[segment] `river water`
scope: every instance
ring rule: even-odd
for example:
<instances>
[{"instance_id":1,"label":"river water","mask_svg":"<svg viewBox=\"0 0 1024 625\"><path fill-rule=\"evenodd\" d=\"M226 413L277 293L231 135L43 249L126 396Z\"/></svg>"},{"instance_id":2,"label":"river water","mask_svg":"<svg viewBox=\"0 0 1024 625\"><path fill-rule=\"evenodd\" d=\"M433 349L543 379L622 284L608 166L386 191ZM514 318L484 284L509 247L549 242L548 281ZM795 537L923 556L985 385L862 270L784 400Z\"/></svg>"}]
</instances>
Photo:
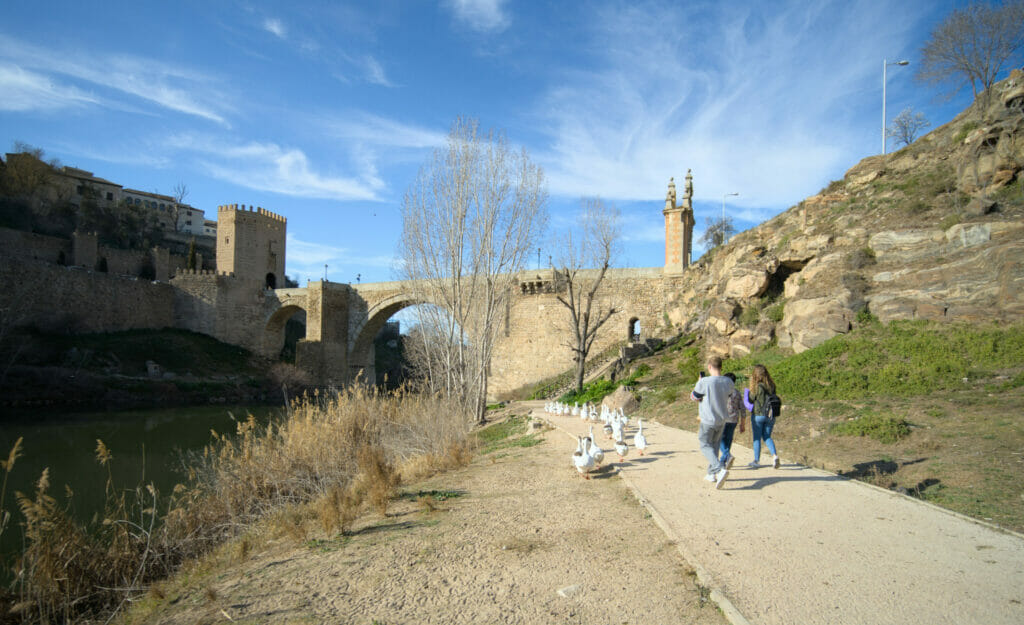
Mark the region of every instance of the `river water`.
<instances>
[{"instance_id":1,"label":"river water","mask_svg":"<svg viewBox=\"0 0 1024 625\"><path fill-rule=\"evenodd\" d=\"M50 495L69 506L74 518L85 521L103 512L104 496L108 473L96 460L97 440L102 440L113 456L110 466L113 485L117 490L132 489L139 485L152 482L159 491L163 504L176 483L184 481L181 459L184 451L202 449L211 439L211 431L234 433L237 420L245 420L251 413L263 424L281 414L282 408L263 406L207 406L166 408L119 412L81 413L4 420L0 425L0 459L6 460L16 440L23 436L22 455L16 462L8 480L3 505L12 515L10 524L0 539L0 551L6 564L11 553L19 549L22 542L21 517L14 496L16 490L32 496L43 469L49 467ZM70 499L65 499L65 485L74 493Z\"/></svg>"}]
</instances>

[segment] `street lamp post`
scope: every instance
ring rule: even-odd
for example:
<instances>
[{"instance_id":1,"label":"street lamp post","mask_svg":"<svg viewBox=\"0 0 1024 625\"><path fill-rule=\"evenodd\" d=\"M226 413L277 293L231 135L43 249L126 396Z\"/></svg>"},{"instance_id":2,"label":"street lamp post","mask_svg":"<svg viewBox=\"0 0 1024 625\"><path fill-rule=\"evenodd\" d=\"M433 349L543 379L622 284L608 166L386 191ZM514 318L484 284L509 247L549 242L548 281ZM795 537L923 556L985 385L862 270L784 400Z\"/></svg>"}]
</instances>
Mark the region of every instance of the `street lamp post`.
<instances>
[{"instance_id":1,"label":"street lamp post","mask_svg":"<svg viewBox=\"0 0 1024 625\"><path fill-rule=\"evenodd\" d=\"M721 222L722 234L722 244L726 243L725 220L725 201L726 197L733 196L738 196L739 194L737 191L732 193L728 193L723 195L722 206L722 218Z\"/></svg>"},{"instance_id":2,"label":"street lamp post","mask_svg":"<svg viewBox=\"0 0 1024 625\"><path fill-rule=\"evenodd\" d=\"M882 132L882 154L886 154L886 127L887 123L886 110L886 71L888 66L893 65L905 66L909 64L909 61L905 60L890 63L885 59L883 59L883 81Z\"/></svg>"}]
</instances>

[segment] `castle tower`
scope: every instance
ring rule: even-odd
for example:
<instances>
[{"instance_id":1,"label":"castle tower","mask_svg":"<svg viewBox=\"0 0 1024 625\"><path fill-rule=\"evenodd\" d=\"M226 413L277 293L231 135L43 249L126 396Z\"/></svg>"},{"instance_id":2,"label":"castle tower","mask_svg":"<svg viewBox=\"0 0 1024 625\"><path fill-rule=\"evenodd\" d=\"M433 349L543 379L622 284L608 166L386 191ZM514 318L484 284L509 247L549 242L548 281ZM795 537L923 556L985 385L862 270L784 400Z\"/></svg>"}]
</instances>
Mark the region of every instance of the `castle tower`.
<instances>
[{"instance_id":1,"label":"castle tower","mask_svg":"<svg viewBox=\"0 0 1024 625\"><path fill-rule=\"evenodd\" d=\"M233 204L218 206L217 243L216 257L218 273L233 273L236 277L260 281L267 288L281 288L285 283L286 219L265 209L241 206Z\"/></svg>"},{"instance_id":2,"label":"castle tower","mask_svg":"<svg viewBox=\"0 0 1024 625\"><path fill-rule=\"evenodd\" d=\"M665 263L663 271L664 275L680 275L691 264L693 227L695 223L692 206L692 174L688 169L684 190L683 201L681 205L676 205L676 191L674 179L670 178L663 214L665 219Z\"/></svg>"}]
</instances>

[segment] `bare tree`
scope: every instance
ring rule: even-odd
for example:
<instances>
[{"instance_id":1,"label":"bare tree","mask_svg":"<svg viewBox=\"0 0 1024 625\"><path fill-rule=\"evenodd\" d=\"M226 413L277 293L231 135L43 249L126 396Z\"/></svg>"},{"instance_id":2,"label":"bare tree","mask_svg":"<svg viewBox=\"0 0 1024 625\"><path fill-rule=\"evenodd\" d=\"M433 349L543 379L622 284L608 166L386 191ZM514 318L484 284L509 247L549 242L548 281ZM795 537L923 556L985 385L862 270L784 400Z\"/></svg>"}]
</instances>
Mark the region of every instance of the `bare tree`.
<instances>
[{"instance_id":1,"label":"bare tree","mask_svg":"<svg viewBox=\"0 0 1024 625\"><path fill-rule=\"evenodd\" d=\"M600 301L599 291L604 278L617 252L621 234L620 214L614 205L607 205L598 198L582 199L579 226L580 235L575 240L570 231L561 247L560 259L556 269L559 294L556 299L569 311L570 340L566 344L572 351L575 368L574 379L574 389L577 394L582 393L585 363L600 329L617 311L611 304Z\"/></svg>"},{"instance_id":2,"label":"bare tree","mask_svg":"<svg viewBox=\"0 0 1024 625\"><path fill-rule=\"evenodd\" d=\"M437 150L406 193L402 205L403 229L399 254L402 277L411 282L417 300L435 304L445 311L433 320L445 337L436 347L445 351L435 358L444 370L434 372L443 382L443 392L457 400L467 416L482 421L486 406L488 369L501 318L517 280L516 272L526 266L530 252L546 219L543 171L522 151L513 151L502 134L491 131L482 134L476 121L459 118L451 127L446 147Z\"/></svg>"},{"instance_id":3,"label":"bare tree","mask_svg":"<svg viewBox=\"0 0 1024 625\"><path fill-rule=\"evenodd\" d=\"M893 119L891 125L886 132L887 136L892 137L904 145L910 145L917 137L920 131L931 125L921 112L914 113L909 106Z\"/></svg>"},{"instance_id":4,"label":"bare tree","mask_svg":"<svg viewBox=\"0 0 1024 625\"><path fill-rule=\"evenodd\" d=\"M953 83L953 87L948 95L952 97L969 83L976 99L981 93L983 105L987 104L988 91L1007 62L1024 47L1024 0L1010 0L997 7L987 3L973 3L961 9L956 9L932 31L931 36L921 51L922 57L915 79L931 84Z\"/></svg>"},{"instance_id":5,"label":"bare tree","mask_svg":"<svg viewBox=\"0 0 1024 625\"><path fill-rule=\"evenodd\" d=\"M725 217L716 219L710 218L705 218L705 229L704 233L699 241L709 249L723 245L728 239L732 235L736 232L731 217Z\"/></svg>"},{"instance_id":6,"label":"bare tree","mask_svg":"<svg viewBox=\"0 0 1024 625\"><path fill-rule=\"evenodd\" d=\"M171 196L175 201L168 207L168 214L169 218L172 222L173 231L176 233L180 232L184 220L182 218L187 207L183 202L189 193L189 189L183 182L179 182L174 187Z\"/></svg>"}]
</instances>

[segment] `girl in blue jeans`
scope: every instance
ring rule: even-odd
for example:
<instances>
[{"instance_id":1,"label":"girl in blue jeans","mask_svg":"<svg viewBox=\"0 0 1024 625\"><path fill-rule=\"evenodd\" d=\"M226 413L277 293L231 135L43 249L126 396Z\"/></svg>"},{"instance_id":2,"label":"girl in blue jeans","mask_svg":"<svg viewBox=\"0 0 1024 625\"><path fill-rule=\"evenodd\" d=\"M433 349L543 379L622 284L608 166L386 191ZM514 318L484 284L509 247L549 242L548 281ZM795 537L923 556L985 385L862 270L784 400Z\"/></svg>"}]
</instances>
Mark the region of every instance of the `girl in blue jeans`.
<instances>
[{"instance_id":1,"label":"girl in blue jeans","mask_svg":"<svg viewBox=\"0 0 1024 625\"><path fill-rule=\"evenodd\" d=\"M767 417L769 405L768 396L775 393L775 385L766 368L759 364L753 367L749 388L744 390L744 406L751 411L751 427L753 438L754 461L747 466L754 468L760 467L761 442L763 439L773 456L773 467L778 469L780 462L776 447L771 435L775 421L774 417Z\"/></svg>"}]
</instances>

